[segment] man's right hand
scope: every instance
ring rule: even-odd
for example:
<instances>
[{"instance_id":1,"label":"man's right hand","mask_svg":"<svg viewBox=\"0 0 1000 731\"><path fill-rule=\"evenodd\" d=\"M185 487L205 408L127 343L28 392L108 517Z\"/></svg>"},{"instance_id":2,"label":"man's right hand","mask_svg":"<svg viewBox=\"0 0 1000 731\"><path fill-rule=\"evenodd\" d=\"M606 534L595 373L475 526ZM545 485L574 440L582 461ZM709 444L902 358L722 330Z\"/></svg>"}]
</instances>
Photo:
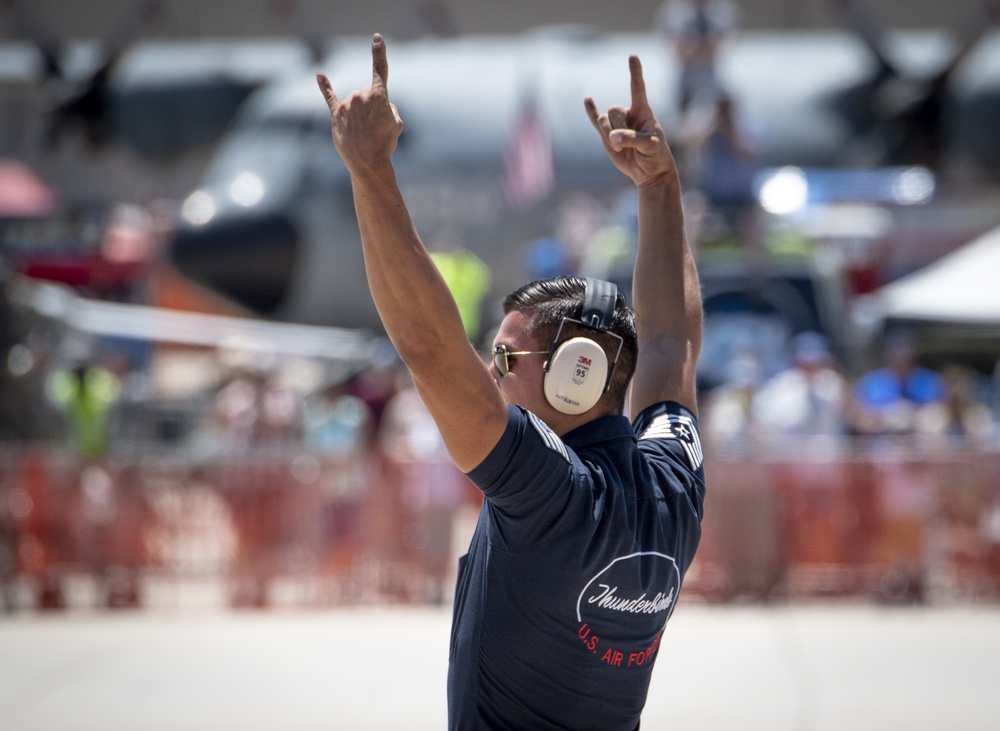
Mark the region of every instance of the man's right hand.
<instances>
[{"instance_id":1,"label":"man's right hand","mask_svg":"<svg viewBox=\"0 0 1000 731\"><path fill-rule=\"evenodd\" d=\"M384 38L379 34L374 34L372 42L373 76L371 86L351 93L342 100L339 99L328 78L322 73L317 73L317 82L330 110L333 141L336 149L352 175L359 174L391 164L391 158L403 128L403 124L396 108L389 100L387 90L388 66Z\"/></svg>"}]
</instances>

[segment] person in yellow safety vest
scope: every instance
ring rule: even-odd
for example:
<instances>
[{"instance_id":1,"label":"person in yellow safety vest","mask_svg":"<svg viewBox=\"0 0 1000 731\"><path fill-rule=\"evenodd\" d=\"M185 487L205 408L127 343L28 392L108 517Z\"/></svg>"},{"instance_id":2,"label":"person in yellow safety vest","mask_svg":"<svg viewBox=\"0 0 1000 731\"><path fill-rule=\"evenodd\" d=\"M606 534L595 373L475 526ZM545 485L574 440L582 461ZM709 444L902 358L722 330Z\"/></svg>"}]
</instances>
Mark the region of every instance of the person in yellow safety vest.
<instances>
[{"instance_id":1,"label":"person in yellow safety vest","mask_svg":"<svg viewBox=\"0 0 1000 731\"><path fill-rule=\"evenodd\" d=\"M480 333L480 310L482 300L490 288L492 278L489 268L473 252L463 249L433 251L429 254L444 279L456 302L467 336L471 342L476 343Z\"/></svg>"},{"instance_id":2,"label":"person in yellow safety vest","mask_svg":"<svg viewBox=\"0 0 1000 731\"><path fill-rule=\"evenodd\" d=\"M118 378L108 369L92 364L81 363L74 367L53 372L47 384L47 392L50 399L62 409L70 434L70 438L82 456L89 460L101 457L107 449L109 436L108 422L111 411L120 396L121 387Z\"/></svg>"}]
</instances>

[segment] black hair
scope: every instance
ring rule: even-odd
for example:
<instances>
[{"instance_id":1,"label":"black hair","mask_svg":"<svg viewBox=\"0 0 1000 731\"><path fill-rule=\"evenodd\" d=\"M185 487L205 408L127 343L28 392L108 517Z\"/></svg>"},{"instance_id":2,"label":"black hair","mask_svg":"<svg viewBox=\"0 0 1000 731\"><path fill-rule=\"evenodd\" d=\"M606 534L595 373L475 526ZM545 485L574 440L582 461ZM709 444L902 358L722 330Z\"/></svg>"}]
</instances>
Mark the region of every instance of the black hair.
<instances>
[{"instance_id":1,"label":"black hair","mask_svg":"<svg viewBox=\"0 0 1000 731\"><path fill-rule=\"evenodd\" d=\"M516 310L531 315L531 334L544 348L552 343L564 318L580 319L586 288L585 278L573 276L560 276L553 278L533 281L520 287L508 295L503 302L503 311L505 315ZM636 367L638 348L635 313L619 290L610 331L622 338L621 351L611 381L609 393L618 409L623 410L628 386ZM581 325L563 328L562 340L581 335L585 335L601 345L607 355L609 364L613 362L620 343L615 337Z\"/></svg>"}]
</instances>

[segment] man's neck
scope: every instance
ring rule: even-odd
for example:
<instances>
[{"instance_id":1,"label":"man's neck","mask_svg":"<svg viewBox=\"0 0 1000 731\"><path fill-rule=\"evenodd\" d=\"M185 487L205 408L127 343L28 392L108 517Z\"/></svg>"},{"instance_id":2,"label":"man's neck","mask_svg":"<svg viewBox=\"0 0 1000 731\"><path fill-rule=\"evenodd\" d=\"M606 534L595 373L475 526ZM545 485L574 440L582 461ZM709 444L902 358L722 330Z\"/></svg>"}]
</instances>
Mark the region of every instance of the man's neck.
<instances>
[{"instance_id":1,"label":"man's neck","mask_svg":"<svg viewBox=\"0 0 1000 731\"><path fill-rule=\"evenodd\" d=\"M543 420L553 431L560 438L572 431L582 426L605 416L614 415L620 415L617 411L602 409L597 407L580 415L566 415L551 409L552 416L545 416L539 415Z\"/></svg>"}]
</instances>

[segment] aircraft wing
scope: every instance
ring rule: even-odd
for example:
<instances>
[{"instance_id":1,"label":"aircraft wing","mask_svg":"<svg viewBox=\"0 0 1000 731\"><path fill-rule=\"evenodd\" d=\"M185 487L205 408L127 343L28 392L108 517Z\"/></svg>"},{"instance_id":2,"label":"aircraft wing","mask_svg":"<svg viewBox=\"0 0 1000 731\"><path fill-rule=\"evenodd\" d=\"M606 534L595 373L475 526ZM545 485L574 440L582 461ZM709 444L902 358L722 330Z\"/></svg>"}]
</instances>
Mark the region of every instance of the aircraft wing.
<instances>
[{"instance_id":1,"label":"aircraft wing","mask_svg":"<svg viewBox=\"0 0 1000 731\"><path fill-rule=\"evenodd\" d=\"M61 321L69 329L96 336L155 341L161 343L208 347L215 347L231 343L243 350L289 356L313 358L361 366L370 363L384 347L384 339L369 331L284 323L257 319L204 314L146 306L85 299L58 285L23 282L16 297L40 314Z\"/></svg>"}]
</instances>

